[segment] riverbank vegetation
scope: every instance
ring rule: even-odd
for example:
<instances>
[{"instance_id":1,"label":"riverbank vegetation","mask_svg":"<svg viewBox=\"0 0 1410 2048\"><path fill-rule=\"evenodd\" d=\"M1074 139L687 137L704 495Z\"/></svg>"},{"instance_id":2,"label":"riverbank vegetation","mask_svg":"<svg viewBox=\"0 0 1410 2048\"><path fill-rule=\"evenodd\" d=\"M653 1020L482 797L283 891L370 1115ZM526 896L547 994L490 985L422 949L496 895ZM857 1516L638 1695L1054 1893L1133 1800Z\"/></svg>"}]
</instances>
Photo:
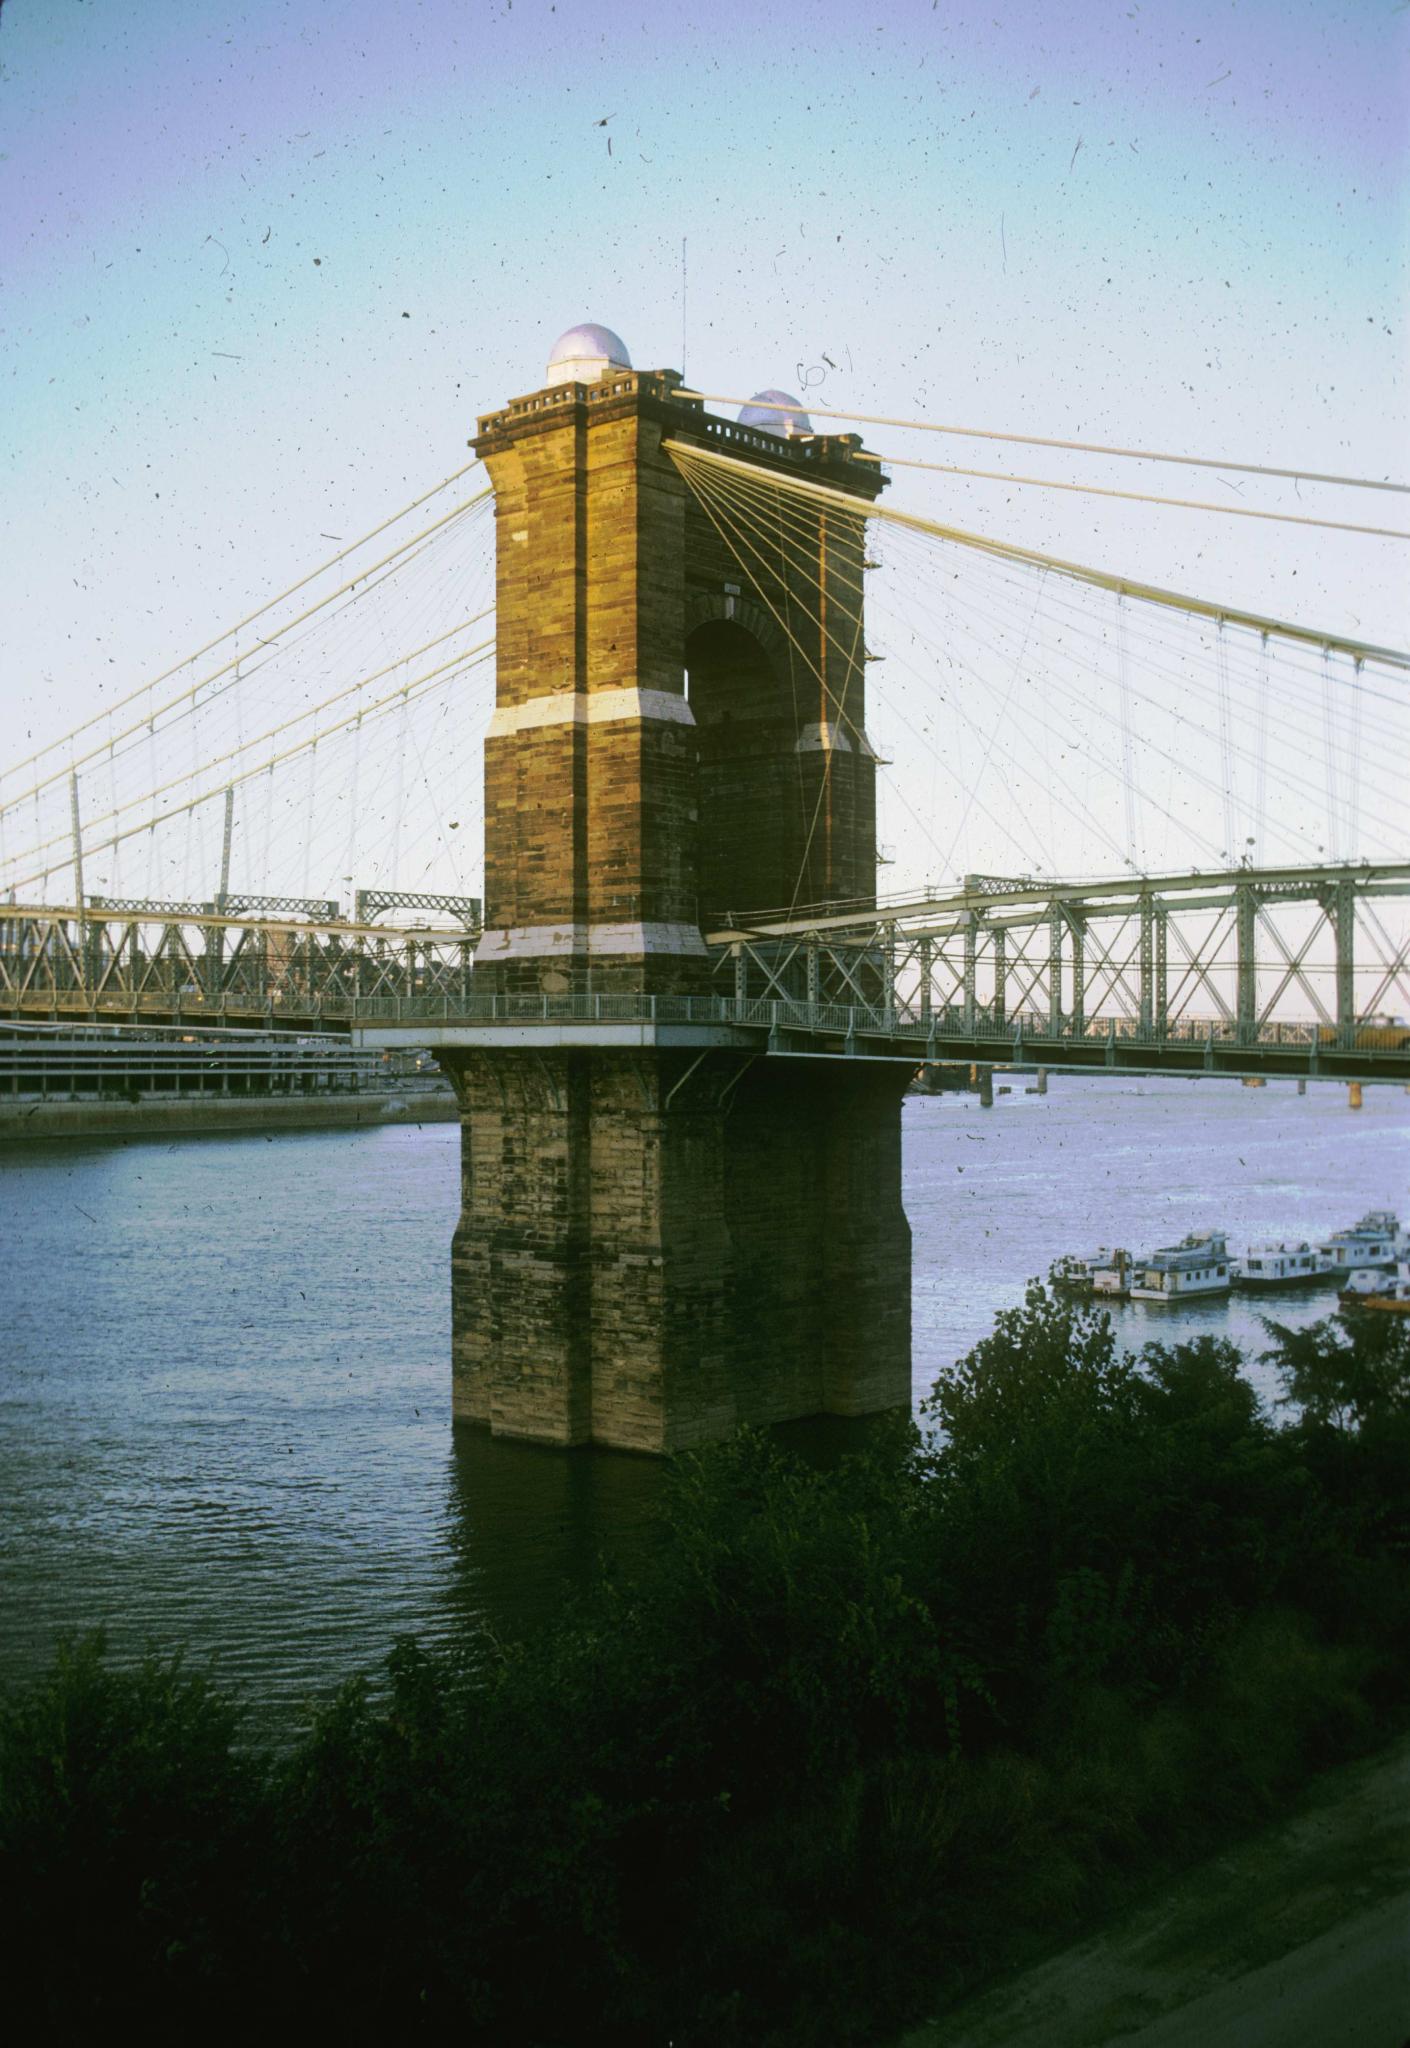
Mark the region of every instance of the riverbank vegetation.
<instances>
[{"instance_id":1,"label":"riverbank vegetation","mask_svg":"<svg viewBox=\"0 0 1410 2048\"><path fill-rule=\"evenodd\" d=\"M1265 1413L1229 1344L1210 1338L1121 1355L1105 1317L1035 1288L937 1388L919 1429L897 1423L861 1455L818 1470L754 1435L679 1461L649 1566L614 1578L525 1644L393 1649L383 1691L352 1682L278 1755L242 1746L237 1707L177 1659L114 1671L94 1641L67 1646L44 1683L9 1696L0 1712L0 1906L12 1956L8 1997L47 2038L77 2038L119 2017L156 2031L254 2021L527 2043L870 2043L1093 1919L1166 1871L1263 1816L1317 1767L1369 1746L1399 1723L1410 1601L1410 1319L1362 1315L1270 1337L1291 1409Z\"/></svg>"}]
</instances>

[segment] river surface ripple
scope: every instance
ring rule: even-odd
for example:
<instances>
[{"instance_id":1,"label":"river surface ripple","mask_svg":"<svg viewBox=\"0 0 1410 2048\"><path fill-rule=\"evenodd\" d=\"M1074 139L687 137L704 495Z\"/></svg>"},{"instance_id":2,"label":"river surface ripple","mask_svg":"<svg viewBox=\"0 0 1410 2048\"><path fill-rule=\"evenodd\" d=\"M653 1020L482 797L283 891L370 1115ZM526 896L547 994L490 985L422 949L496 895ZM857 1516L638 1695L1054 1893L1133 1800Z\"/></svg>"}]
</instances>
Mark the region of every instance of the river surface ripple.
<instances>
[{"instance_id":1,"label":"river surface ripple","mask_svg":"<svg viewBox=\"0 0 1410 2048\"><path fill-rule=\"evenodd\" d=\"M451 1124L347 1132L45 1145L0 1151L0 1679L42 1667L59 1632L105 1624L116 1655L181 1644L245 1693L257 1724L272 1727L348 1673L375 1667L400 1632L435 1640L470 1621L517 1631L545 1612L602 1549L626 1555L641 1542L662 1469L650 1459L499 1444L448 1424L449 1241L458 1202L458 1130ZM1117 1241L1142 1252L1200 1227L1223 1227L1237 1248L1252 1236L1314 1234L1377 1206L1410 1208L1410 1099L1396 1089L1369 1089L1357 1114L1337 1086L1243 1088L1223 1082L1055 1078L1046 1098L1014 1089L986 1113L970 1095L906 1101L905 1194L913 1237L916 1398L1059 1255ZM1168 1310L1126 1304L1115 1311L1123 1343L1208 1330L1262 1348L1261 1312L1300 1322L1331 1311L1329 1291Z\"/></svg>"}]
</instances>

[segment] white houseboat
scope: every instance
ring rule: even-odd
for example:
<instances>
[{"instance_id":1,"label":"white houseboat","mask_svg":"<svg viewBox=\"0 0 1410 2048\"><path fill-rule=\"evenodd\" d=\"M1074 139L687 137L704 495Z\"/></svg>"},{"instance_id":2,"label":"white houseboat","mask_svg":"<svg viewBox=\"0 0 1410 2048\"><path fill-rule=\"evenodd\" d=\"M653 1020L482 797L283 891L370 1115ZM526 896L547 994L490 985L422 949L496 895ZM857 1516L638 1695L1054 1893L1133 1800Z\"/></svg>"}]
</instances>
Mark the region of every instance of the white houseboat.
<instances>
[{"instance_id":1,"label":"white houseboat","mask_svg":"<svg viewBox=\"0 0 1410 2048\"><path fill-rule=\"evenodd\" d=\"M1331 1261L1332 1272L1342 1278L1358 1268L1376 1267L1389 1271L1410 1248L1396 1215L1387 1209L1369 1212L1353 1226L1334 1233L1319 1247Z\"/></svg>"},{"instance_id":2,"label":"white houseboat","mask_svg":"<svg viewBox=\"0 0 1410 2048\"><path fill-rule=\"evenodd\" d=\"M1231 1286L1230 1265L1223 1233L1187 1236L1178 1246L1158 1249L1133 1268L1130 1298L1165 1303L1228 1293Z\"/></svg>"},{"instance_id":3,"label":"white houseboat","mask_svg":"<svg viewBox=\"0 0 1410 2048\"><path fill-rule=\"evenodd\" d=\"M1307 1242L1276 1241L1250 1245L1242 1258L1234 1263L1232 1276L1236 1284L1247 1289L1292 1287L1331 1282L1336 1277L1330 1255Z\"/></svg>"}]
</instances>

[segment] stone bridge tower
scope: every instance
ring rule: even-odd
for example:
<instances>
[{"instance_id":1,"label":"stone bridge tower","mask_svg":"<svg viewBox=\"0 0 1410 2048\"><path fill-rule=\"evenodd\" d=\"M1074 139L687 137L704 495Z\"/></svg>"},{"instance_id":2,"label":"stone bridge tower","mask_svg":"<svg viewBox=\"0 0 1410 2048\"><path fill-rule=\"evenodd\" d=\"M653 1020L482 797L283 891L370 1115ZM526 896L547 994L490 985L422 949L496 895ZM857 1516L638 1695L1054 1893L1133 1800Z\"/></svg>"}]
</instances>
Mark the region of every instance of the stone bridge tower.
<instances>
[{"instance_id":1,"label":"stone bridge tower","mask_svg":"<svg viewBox=\"0 0 1410 2048\"><path fill-rule=\"evenodd\" d=\"M706 933L747 914L824 901L869 905L875 895L875 759L866 740L861 598L864 521L846 510L762 497L740 524L691 491L669 449L721 451L747 464L760 481L805 475L865 503L883 481L854 436L812 436L801 417L763 410L737 424L710 417L673 371L636 372L609 330L584 326L557 344L544 388L481 420L475 444L496 487L497 701L485 753L486 927L475 961L476 994L604 997L559 1025L483 1023L441 1051L462 1107L463 1207L453 1249L454 1414L504 1435L665 1451L718 1437L739 1422L871 1412L909 1400L909 1232L900 1202L900 1097L906 1076L889 1063L757 1056L742 1032L640 999L710 993Z\"/></svg>"}]
</instances>

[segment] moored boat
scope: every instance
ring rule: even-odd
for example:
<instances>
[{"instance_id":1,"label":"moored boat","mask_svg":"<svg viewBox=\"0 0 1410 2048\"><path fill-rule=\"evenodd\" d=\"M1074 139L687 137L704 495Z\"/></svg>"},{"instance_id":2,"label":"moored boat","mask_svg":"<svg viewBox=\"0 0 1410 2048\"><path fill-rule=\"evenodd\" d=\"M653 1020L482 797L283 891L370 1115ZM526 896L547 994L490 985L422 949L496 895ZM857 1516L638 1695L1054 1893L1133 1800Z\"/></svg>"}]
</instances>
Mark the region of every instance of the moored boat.
<instances>
[{"instance_id":1,"label":"moored boat","mask_svg":"<svg viewBox=\"0 0 1410 2048\"><path fill-rule=\"evenodd\" d=\"M1372 1210L1353 1226L1333 1233L1318 1248L1330 1259L1332 1272L1340 1279L1358 1268L1375 1267L1389 1272L1410 1249L1410 1245L1395 1213L1388 1210Z\"/></svg>"},{"instance_id":2,"label":"moored boat","mask_svg":"<svg viewBox=\"0 0 1410 2048\"><path fill-rule=\"evenodd\" d=\"M1331 1258L1308 1241L1269 1241L1250 1245L1242 1258L1232 1263L1231 1277L1236 1285L1249 1289L1277 1289L1333 1282L1335 1275Z\"/></svg>"},{"instance_id":3,"label":"moored boat","mask_svg":"<svg viewBox=\"0 0 1410 2048\"><path fill-rule=\"evenodd\" d=\"M1400 1259L1391 1273L1379 1268L1362 1267L1354 1271L1339 1294L1340 1306L1386 1313L1410 1314L1410 1260Z\"/></svg>"},{"instance_id":4,"label":"moored boat","mask_svg":"<svg viewBox=\"0 0 1410 2048\"><path fill-rule=\"evenodd\" d=\"M1120 1248L1099 1247L1090 1255L1066 1255L1051 1268L1051 1282L1056 1292L1080 1296L1092 1294L1123 1295L1127 1292L1132 1255Z\"/></svg>"},{"instance_id":5,"label":"moored boat","mask_svg":"<svg viewBox=\"0 0 1410 2048\"><path fill-rule=\"evenodd\" d=\"M1105 1263L1094 1265L1092 1279L1093 1292L1102 1296L1124 1298L1130 1293L1133 1270L1139 1262L1127 1250L1117 1248L1105 1255Z\"/></svg>"},{"instance_id":6,"label":"moored boat","mask_svg":"<svg viewBox=\"0 0 1410 2048\"><path fill-rule=\"evenodd\" d=\"M1176 1246L1156 1249L1147 1259L1137 1262L1132 1273L1131 1298L1162 1303L1227 1294L1230 1288L1230 1264L1223 1232L1189 1235Z\"/></svg>"}]
</instances>

